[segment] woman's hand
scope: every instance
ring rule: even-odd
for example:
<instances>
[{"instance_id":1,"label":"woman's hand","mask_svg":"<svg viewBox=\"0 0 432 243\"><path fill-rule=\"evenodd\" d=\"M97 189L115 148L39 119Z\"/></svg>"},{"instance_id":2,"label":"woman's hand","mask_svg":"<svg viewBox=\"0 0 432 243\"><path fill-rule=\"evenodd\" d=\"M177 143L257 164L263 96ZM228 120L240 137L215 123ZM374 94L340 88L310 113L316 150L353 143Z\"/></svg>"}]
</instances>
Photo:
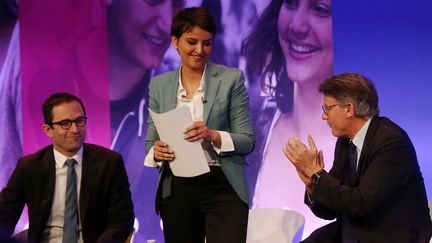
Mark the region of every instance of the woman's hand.
<instances>
[{"instance_id":1,"label":"woman's hand","mask_svg":"<svg viewBox=\"0 0 432 243\"><path fill-rule=\"evenodd\" d=\"M205 139L210 141L212 140L211 129L210 129L205 125L203 121L195 121L183 131L185 135L184 138L190 142L196 141L200 139Z\"/></svg>"},{"instance_id":2,"label":"woman's hand","mask_svg":"<svg viewBox=\"0 0 432 243\"><path fill-rule=\"evenodd\" d=\"M187 141L191 142L203 139L207 140L213 143L216 147L220 148L221 144L221 138L219 133L215 130L210 129L205 125L203 121L194 121L191 125L187 127L184 131L185 136L184 137Z\"/></svg>"},{"instance_id":3,"label":"woman's hand","mask_svg":"<svg viewBox=\"0 0 432 243\"><path fill-rule=\"evenodd\" d=\"M167 144L162 141L158 140L154 143L153 152L155 161L170 161L174 160L174 151L170 150Z\"/></svg>"}]
</instances>

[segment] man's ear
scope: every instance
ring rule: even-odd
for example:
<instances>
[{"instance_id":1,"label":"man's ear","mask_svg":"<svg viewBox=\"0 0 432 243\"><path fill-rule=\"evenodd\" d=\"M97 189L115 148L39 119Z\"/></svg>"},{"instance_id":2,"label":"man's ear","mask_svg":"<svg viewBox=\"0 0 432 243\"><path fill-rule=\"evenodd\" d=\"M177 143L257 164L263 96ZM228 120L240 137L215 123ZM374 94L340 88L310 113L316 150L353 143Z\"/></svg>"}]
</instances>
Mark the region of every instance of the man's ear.
<instances>
[{"instance_id":1,"label":"man's ear","mask_svg":"<svg viewBox=\"0 0 432 243\"><path fill-rule=\"evenodd\" d=\"M48 126L50 125L44 124L42 127L43 130L46 135L50 138L54 137L53 136L52 127Z\"/></svg>"},{"instance_id":2,"label":"man's ear","mask_svg":"<svg viewBox=\"0 0 432 243\"><path fill-rule=\"evenodd\" d=\"M355 107L354 104L350 103L347 103L346 106L346 117L349 118L354 118L356 113Z\"/></svg>"}]
</instances>

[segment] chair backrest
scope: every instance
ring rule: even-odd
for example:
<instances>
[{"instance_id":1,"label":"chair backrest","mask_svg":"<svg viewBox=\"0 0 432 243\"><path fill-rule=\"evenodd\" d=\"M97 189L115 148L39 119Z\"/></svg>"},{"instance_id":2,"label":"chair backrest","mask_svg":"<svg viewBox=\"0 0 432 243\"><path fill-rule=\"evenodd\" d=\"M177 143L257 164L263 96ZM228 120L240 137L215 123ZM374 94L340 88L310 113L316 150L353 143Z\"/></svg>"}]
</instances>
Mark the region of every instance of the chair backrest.
<instances>
[{"instance_id":1,"label":"chair backrest","mask_svg":"<svg viewBox=\"0 0 432 243\"><path fill-rule=\"evenodd\" d=\"M302 236L305 220L304 216L297 212L291 210L275 208L258 208L249 210L249 215L247 239L247 243L270 243L268 242L283 243L300 242Z\"/></svg>"}]
</instances>

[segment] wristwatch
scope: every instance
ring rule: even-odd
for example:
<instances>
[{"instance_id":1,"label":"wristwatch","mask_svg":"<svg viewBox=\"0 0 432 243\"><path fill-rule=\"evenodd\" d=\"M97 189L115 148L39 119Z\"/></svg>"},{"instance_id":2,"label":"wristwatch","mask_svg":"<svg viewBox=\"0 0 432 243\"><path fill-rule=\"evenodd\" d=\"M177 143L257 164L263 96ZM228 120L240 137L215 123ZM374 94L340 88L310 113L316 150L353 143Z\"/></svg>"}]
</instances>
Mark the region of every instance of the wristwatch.
<instances>
[{"instance_id":1,"label":"wristwatch","mask_svg":"<svg viewBox=\"0 0 432 243\"><path fill-rule=\"evenodd\" d=\"M317 185L320 179L321 175L325 173L326 171L323 169L320 170L312 175L311 178L313 184L316 185Z\"/></svg>"}]
</instances>

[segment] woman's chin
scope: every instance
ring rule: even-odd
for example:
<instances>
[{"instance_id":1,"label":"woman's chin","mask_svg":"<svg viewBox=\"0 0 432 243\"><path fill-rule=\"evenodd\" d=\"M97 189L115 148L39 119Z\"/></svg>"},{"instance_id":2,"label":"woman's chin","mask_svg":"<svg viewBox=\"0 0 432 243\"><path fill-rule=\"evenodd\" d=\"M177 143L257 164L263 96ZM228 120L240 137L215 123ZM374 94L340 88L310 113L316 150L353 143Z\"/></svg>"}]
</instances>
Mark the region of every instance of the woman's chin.
<instances>
[{"instance_id":1,"label":"woman's chin","mask_svg":"<svg viewBox=\"0 0 432 243\"><path fill-rule=\"evenodd\" d=\"M291 71L290 69L286 69L288 70L287 72L289 79L295 83L299 83L298 84L309 82L312 78L313 76L310 70L306 69L307 68L293 67L291 65Z\"/></svg>"},{"instance_id":2,"label":"woman's chin","mask_svg":"<svg viewBox=\"0 0 432 243\"><path fill-rule=\"evenodd\" d=\"M156 56L141 56L143 57L138 57L138 62L140 67L144 69L153 69L159 67L162 61L162 57Z\"/></svg>"},{"instance_id":3,"label":"woman's chin","mask_svg":"<svg viewBox=\"0 0 432 243\"><path fill-rule=\"evenodd\" d=\"M295 83L302 84L310 83L312 82L316 82L320 83L331 76L332 71L327 68L315 68L310 66L292 65L291 66L287 65L287 72L289 79Z\"/></svg>"}]
</instances>

